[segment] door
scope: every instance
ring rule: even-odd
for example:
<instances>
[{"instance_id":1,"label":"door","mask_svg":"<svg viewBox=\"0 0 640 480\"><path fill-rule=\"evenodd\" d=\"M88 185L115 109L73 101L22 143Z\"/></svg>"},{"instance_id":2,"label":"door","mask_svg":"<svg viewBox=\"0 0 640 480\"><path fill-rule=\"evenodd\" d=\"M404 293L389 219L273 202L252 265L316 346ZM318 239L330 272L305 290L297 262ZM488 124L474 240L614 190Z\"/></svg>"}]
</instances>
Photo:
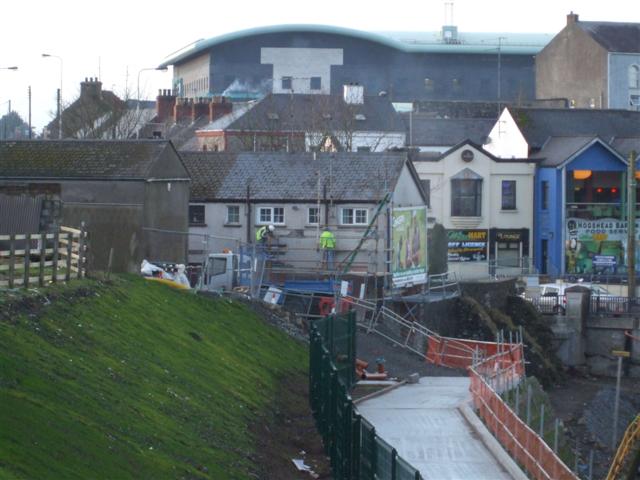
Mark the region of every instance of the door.
<instances>
[{"instance_id":1,"label":"door","mask_svg":"<svg viewBox=\"0 0 640 480\"><path fill-rule=\"evenodd\" d=\"M540 273L543 274L547 274L548 256L548 239L542 239L541 242L541 259L542 261L540 267Z\"/></svg>"}]
</instances>

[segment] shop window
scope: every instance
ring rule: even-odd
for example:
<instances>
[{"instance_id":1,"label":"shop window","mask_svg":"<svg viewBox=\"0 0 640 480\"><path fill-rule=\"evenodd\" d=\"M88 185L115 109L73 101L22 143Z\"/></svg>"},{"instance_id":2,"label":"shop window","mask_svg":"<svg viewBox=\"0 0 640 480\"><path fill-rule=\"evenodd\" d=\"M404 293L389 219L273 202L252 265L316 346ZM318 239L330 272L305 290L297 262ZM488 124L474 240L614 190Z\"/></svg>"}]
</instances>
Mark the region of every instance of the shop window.
<instances>
[{"instance_id":1,"label":"shop window","mask_svg":"<svg viewBox=\"0 0 640 480\"><path fill-rule=\"evenodd\" d=\"M451 179L452 190L451 205L451 215L463 217L477 217L481 216L482 192L482 179Z\"/></svg>"},{"instance_id":2,"label":"shop window","mask_svg":"<svg viewBox=\"0 0 640 480\"><path fill-rule=\"evenodd\" d=\"M201 225L201 226L205 225L205 205L190 205L188 210L189 214L189 224L192 225Z\"/></svg>"},{"instance_id":3,"label":"shop window","mask_svg":"<svg viewBox=\"0 0 640 480\"><path fill-rule=\"evenodd\" d=\"M502 192L502 199L501 206L502 210L516 210L516 180L503 180L501 192Z\"/></svg>"}]
</instances>

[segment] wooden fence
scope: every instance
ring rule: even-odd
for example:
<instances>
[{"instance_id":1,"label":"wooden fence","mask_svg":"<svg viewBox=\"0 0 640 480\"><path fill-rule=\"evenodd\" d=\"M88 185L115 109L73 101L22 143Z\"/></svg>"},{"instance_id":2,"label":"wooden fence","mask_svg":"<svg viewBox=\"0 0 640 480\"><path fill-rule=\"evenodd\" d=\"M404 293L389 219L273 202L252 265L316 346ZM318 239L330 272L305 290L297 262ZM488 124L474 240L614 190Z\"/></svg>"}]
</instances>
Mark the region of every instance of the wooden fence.
<instances>
[{"instance_id":1,"label":"wooden fence","mask_svg":"<svg viewBox=\"0 0 640 480\"><path fill-rule=\"evenodd\" d=\"M22 286L36 285L43 286L50 282L67 281L73 278L81 278L86 275L87 261L87 233L84 228L78 229L67 227L60 227L59 232L49 233L0 235L0 288L6 287L11 288Z\"/></svg>"}]
</instances>

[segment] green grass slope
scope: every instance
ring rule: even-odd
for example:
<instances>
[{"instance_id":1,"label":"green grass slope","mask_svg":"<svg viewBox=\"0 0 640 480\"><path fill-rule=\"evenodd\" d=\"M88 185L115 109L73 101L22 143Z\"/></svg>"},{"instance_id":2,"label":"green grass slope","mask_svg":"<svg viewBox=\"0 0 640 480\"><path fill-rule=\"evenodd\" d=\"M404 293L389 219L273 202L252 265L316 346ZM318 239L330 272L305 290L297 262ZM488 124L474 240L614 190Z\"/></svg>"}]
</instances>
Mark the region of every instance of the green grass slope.
<instances>
[{"instance_id":1,"label":"green grass slope","mask_svg":"<svg viewBox=\"0 0 640 480\"><path fill-rule=\"evenodd\" d=\"M264 323L240 303L199 297L136 277L119 277L109 286L89 281L53 290L58 298L35 313L26 312L0 320L0 479L127 479L199 478L222 479L250 478L253 441L249 426L253 419L269 408L277 394L278 379L308 369L306 348ZM80 287L85 296L74 295Z\"/></svg>"}]
</instances>

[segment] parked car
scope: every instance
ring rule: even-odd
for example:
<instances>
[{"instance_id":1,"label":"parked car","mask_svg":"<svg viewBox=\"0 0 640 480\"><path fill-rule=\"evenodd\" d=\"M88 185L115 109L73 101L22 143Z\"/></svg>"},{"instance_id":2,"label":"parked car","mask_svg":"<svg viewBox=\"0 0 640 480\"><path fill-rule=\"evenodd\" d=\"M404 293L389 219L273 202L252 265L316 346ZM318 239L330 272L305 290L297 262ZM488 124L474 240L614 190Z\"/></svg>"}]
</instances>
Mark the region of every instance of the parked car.
<instances>
[{"instance_id":1,"label":"parked car","mask_svg":"<svg viewBox=\"0 0 640 480\"><path fill-rule=\"evenodd\" d=\"M604 286L585 283L568 283L562 284L554 283L540 284L540 297L532 297L524 296L524 298L532 302L542 314L565 314L567 305L566 294L567 289L578 286L587 288L591 291L590 304L590 313L604 313L621 314L628 311L628 299L624 297L612 295Z\"/></svg>"}]
</instances>

